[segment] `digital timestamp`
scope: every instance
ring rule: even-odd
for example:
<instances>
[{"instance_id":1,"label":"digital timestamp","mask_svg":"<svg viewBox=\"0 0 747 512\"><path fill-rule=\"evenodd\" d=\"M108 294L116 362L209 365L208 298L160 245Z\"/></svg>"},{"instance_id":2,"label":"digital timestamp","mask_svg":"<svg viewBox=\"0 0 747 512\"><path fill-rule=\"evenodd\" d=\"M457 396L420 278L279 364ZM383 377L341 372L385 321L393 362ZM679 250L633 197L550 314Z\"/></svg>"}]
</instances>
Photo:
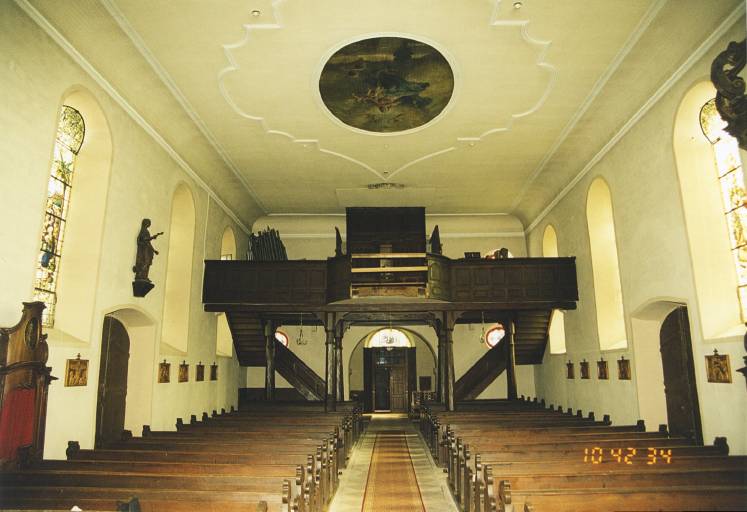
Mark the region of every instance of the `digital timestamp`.
<instances>
[{"instance_id":1,"label":"digital timestamp","mask_svg":"<svg viewBox=\"0 0 747 512\"><path fill-rule=\"evenodd\" d=\"M649 447L646 453L639 453L638 448L616 448L604 449L600 447L584 448L584 463L600 464L605 461L633 465L638 457L638 463L643 462L641 458L645 455L646 458L645 463L648 465L663 464L672 464L672 449L660 449Z\"/></svg>"}]
</instances>

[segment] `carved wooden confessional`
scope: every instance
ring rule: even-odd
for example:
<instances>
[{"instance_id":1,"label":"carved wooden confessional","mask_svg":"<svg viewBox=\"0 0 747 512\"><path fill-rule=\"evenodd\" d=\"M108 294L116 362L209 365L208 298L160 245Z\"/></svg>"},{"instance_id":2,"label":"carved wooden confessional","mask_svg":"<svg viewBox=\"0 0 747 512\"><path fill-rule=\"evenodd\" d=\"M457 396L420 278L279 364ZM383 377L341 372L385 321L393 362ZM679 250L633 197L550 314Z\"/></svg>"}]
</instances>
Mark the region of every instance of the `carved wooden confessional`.
<instances>
[{"instance_id":1,"label":"carved wooden confessional","mask_svg":"<svg viewBox=\"0 0 747 512\"><path fill-rule=\"evenodd\" d=\"M21 320L17 325L9 328L0 328L0 465L5 466L13 464L25 465L33 461L41 459L43 455L48 386L55 378L50 375L51 368L46 366L48 351L45 334L42 334L42 312L45 307L42 302L32 302L24 304Z\"/></svg>"}]
</instances>

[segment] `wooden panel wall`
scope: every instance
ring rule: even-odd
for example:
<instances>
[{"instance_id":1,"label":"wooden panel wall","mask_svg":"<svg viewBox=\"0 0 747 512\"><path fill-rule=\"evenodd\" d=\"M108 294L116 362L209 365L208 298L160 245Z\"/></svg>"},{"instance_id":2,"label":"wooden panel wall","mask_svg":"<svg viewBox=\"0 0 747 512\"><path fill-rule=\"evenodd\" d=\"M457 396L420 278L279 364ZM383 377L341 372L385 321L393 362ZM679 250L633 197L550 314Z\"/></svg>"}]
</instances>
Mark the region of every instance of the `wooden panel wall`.
<instances>
[{"instance_id":1,"label":"wooden panel wall","mask_svg":"<svg viewBox=\"0 0 747 512\"><path fill-rule=\"evenodd\" d=\"M327 303L327 261L294 261L274 262L232 261L216 261L210 260L205 262L205 271L203 289L203 303L255 303L280 304L284 303L318 305Z\"/></svg>"},{"instance_id":2,"label":"wooden panel wall","mask_svg":"<svg viewBox=\"0 0 747 512\"><path fill-rule=\"evenodd\" d=\"M464 260L452 261L450 278L451 300L460 302L477 301L495 301L499 302L514 301L574 301L578 299L576 279L575 258L514 258L502 260L480 260L476 261Z\"/></svg>"}]
</instances>

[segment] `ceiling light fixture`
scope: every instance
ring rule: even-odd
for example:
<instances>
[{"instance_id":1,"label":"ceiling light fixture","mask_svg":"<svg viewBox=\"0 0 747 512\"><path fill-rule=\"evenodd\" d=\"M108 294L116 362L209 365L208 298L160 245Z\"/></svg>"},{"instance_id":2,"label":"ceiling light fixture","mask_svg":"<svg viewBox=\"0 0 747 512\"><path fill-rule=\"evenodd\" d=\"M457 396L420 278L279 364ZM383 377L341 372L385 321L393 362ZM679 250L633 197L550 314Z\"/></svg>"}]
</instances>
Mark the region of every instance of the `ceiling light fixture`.
<instances>
[{"instance_id":1,"label":"ceiling light fixture","mask_svg":"<svg viewBox=\"0 0 747 512\"><path fill-rule=\"evenodd\" d=\"M257 9L251 11L251 15L254 17L259 17L261 15L261 11Z\"/></svg>"},{"instance_id":2,"label":"ceiling light fixture","mask_svg":"<svg viewBox=\"0 0 747 512\"><path fill-rule=\"evenodd\" d=\"M514 9L521 9L523 5L523 2L519 0L517 0L513 2L513 5Z\"/></svg>"}]
</instances>

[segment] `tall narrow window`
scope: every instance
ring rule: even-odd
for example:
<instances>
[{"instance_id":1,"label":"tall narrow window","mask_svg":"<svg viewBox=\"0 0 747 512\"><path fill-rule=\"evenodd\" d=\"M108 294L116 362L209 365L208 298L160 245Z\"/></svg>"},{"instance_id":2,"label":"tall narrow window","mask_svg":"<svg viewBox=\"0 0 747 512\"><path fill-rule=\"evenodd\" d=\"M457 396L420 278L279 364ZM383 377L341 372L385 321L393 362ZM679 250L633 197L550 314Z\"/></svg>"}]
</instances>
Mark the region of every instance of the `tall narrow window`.
<instances>
[{"instance_id":1,"label":"tall narrow window","mask_svg":"<svg viewBox=\"0 0 747 512\"><path fill-rule=\"evenodd\" d=\"M564 320L564 312L560 310L554 310L551 315L549 331L548 335L551 354L559 354L566 353L566 342ZM559 257L556 230L549 223L545 229L543 236L542 248L544 257Z\"/></svg>"},{"instance_id":2,"label":"tall narrow window","mask_svg":"<svg viewBox=\"0 0 747 512\"><path fill-rule=\"evenodd\" d=\"M85 126L83 118L77 110L68 106L63 106L59 118L53 154L53 160L48 185L44 221L34 287L34 299L44 302L46 306L43 316L43 324L48 327L53 327L57 292L57 283L59 274L67 216L69 208L73 177L76 159L82 145L85 133Z\"/></svg>"},{"instance_id":3,"label":"tall narrow window","mask_svg":"<svg viewBox=\"0 0 747 512\"><path fill-rule=\"evenodd\" d=\"M624 317L621 285L615 229L610 191L604 180L598 178L593 181L588 191L587 204L587 215L592 265L599 340L600 348L604 350L627 348L627 340Z\"/></svg>"},{"instance_id":4,"label":"tall narrow window","mask_svg":"<svg viewBox=\"0 0 747 512\"><path fill-rule=\"evenodd\" d=\"M747 223L747 208L745 204L745 183L741 159L737 140L725 131L726 124L721 118L716 107L715 98L705 103L700 112L700 123L703 133L712 146L714 154L716 173L720 188L724 214L727 222L730 248L736 272L737 284L736 290L739 301L742 321L747 321L747 238L744 231Z\"/></svg>"},{"instance_id":5,"label":"tall narrow window","mask_svg":"<svg viewBox=\"0 0 747 512\"><path fill-rule=\"evenodd\" d=\"M231 357L233 353L233 339L229 324L225 313L219 313L217 319L216 346L216 354L219 356ZM221 239L220 260L232 260L236 259L236 243L233 229L228 225L224 230Z\"/></svg>"}]
</instances>

